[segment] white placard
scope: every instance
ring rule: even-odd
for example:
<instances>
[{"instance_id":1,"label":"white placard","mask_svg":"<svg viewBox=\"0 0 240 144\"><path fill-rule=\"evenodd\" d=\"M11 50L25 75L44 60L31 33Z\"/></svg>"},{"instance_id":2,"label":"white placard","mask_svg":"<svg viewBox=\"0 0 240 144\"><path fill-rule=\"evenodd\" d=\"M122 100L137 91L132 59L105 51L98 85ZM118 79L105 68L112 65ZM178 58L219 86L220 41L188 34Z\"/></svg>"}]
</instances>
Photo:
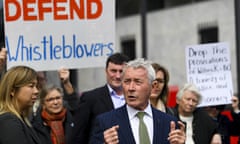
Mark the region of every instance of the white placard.
<instances>
[{"instance_id":1,"label":"white placard","mask_svg":"<svg viewBox=\"0 0 240 144\"><path fill-rule=\"evenodd\" d=\"M205 106L216 105L227 104L231 103L231 98L233 94L232 78L231 73L231 67L230 56L229 45L226 43L214 43L210 44L206 44L190 46L187 46L185 51L186 53L186 60L187 76L188 82L193 83L198 87L202 95L202 100L198 107Z\"/></svg>"},{"instance_id":2,"label":"white placard","mask_svg":"<svg viewBox=\"0 0 240 144\"><path fill-rule=\"evenodd\" d=\"M9 68L16 65L26 65L38 70L56 70L63 66L69 68L103 67L108 56L114 53L115 41L115 0L77 0L55 1L48 1L41 0L37 1L17 0L13 1L8 0L4 0L4 11L6 47L8 51L8 58L7 67Z\"/></svg>"}]
</instances>

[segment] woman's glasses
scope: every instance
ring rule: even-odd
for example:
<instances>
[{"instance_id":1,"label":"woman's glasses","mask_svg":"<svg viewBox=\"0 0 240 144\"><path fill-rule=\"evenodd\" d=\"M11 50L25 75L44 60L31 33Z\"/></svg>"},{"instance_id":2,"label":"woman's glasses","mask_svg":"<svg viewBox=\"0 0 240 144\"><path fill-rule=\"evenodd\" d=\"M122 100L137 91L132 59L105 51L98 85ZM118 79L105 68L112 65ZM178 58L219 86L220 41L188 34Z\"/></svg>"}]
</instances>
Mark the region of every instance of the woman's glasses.
<instances>
[{"instance_id":1,"label":"woman's glasses","mask_svg":"<svg viewBox=\"0 0 240 144\"><path fill-rule=\"evenodd\" d=\"M57 100L57 101L62 99L62 96L55 96L57 97L52 97L44 100L47 102L52 102L56 100Z\"/></svg>"}]
</instances>

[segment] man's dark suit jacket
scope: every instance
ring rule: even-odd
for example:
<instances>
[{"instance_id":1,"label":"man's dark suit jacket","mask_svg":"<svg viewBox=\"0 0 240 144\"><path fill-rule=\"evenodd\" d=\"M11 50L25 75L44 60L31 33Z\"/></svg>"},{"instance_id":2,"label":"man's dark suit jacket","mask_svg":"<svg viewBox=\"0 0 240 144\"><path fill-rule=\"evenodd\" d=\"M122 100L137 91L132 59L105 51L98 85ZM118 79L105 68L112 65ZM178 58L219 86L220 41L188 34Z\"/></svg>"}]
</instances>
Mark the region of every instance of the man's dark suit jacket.
<instances>
[{"instance_id":1,"label":"man's dark suit jacket","mask_svg":"<svg viewBox=\"0 0 240 144\"><path fill-rule=\"evenodd\" d=\"M75 127L73 132L75 136L74 139L74 144L86 144L89 142L91 130L92 130L94 121L97 115L107 112L113 109L114 109L113 103L110 95L109 92L107 85L100 87L90 91L84 92L80 98L80 102L79 107L75 114L74 115L75 123Z\"/></svg>"},{"instance_id":2,"label":"man's dark suit jacket","mask_svg":"<svg viewBox=\"0 0 240 144\"><path fill-rule=\"evenodd\" d=\"M104 142L103 131L109 128L110 128L115 125L119 125L118 133L119 143L120 144L134 144L136 143L134 138L130 124L129 118L127 112L126 105L123 106L117 109L100 115L96 118L96 123L95 121L94 129L92 134L90 143L93 144L103 144ZM153 144L169 144L168 137L169 132L170 134L170 121L175 121L177 124L177 122L176 118L160 111L152 107L153 119L154 136L153 137Z\"/></svg>"}]
</instances>

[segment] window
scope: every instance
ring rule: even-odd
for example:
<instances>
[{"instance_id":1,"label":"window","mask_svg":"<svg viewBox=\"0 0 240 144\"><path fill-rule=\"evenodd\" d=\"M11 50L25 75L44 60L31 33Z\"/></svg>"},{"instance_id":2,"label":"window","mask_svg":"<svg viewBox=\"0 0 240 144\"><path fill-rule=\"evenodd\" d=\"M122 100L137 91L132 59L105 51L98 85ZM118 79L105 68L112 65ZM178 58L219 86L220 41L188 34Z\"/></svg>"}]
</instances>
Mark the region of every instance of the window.
<instances>
[{"instance_id":1,"label":"window","mask_svg":"<svg viewBox=\"0 0 240 144\"><path fill-rule=\"evenodd\" d=\"M136 54L136 45L135 47L136 44L135 39L126 39L128 40L123 40L121 43L122 52L128 56L131 60L135 59L136 57L135 52Z\"/></svg>"},{"instance_id":2,"label":"window","mask_svg":"<svg viewBox=\"0 0 240 144\"><path fill-rule=\"evenodd\" d=\"M140 11L142 0L116 0L116 17L118 18L127 16L137 14L141 13L140 12ZM145 0L147 4L147 11L152 11L162 9L164 8L164 4L165 4L164 0Z\"/></svg>"},{"instance_id":3,"label":"window","mask_svg":"<svg viewBox=\"0 0 240 144\"><path fill-rule=\"evenodd\" d=\"M116 0L116 17L119 18L128 16L141 13L140 12L140 9L142 0ZM208 1L210 0L145 0L145 1L147 4L147 11L162 10L160 9L168 8L190 4L198 2Z\"/></svg>"},{"instance_id":4,"label":"window","mask_svg":"<svg viewBox=\"0 0 240 144\"><path fill-rule=\"evenodd\" d=\"M209 43L218 42L218 27L216 26L211 26L213 27L208 27L199 29L199 43L203 44L204 43Z\"/></svg>"},{"instance_id":5,"label":"window","mask_svg":"<svg viewBox=\"0 0 240 144\"><path fill-rule=\"evenodd\" d=\"M116 16L117 18L131 15L138 14L139 12L140 4L141 0L116 0Z\"/></svg>"},{"instance_id":6,"label":"window","mask_svg":"<svg viewBox=\"0 0 240 144\"><path fill-rule=\"evenodd\" d=\"M162 9L164 8L164 4L165 4L164 0L146 0L147 2L147 9L148 11L152 11Z\"/></svg>"}]
</instances>

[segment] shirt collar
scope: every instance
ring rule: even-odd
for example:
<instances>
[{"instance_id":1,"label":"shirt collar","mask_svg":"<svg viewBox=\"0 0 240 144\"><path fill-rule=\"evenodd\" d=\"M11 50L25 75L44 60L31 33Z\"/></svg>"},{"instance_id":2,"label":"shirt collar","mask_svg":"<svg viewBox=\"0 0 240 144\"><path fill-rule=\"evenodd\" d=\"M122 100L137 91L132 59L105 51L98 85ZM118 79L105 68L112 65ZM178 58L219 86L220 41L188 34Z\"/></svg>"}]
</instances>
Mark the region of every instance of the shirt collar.
<instances>
[{"instance_id":1,"label":"shirt collar","mask_svg":"<svg viewBox=\"0 0 240 144\"><path fill-rule=\"evenodd\" d=\"M108 89L111 95L112 91L114 91L108 83L107 85Z\"/></svg>"},{"instance_id":2,"label":"shirt collar","mask_svg":"<svg viewBox=\"0 0 240 144\"><path fill-rule=\"evenodd\" d=\"M138 112L139 112L141 111L134 109L135 108L128 106L130 105L126 105L127 111L130 119L136 118L135 117ZM142 111L144 112L149 116L152 118L152 109L150 103L150 102L149 100L147 107Z\"/></svg>"},{"instance_id":3,"label":"shirt collar","mask_svg":"<svg viewBox=\"0 0 240 144\"><path fill-rule=\"evenodd\" d=\"M109 92L110 96L116 98L116 99L120 99L123 100L124 98L124 97L122 94L121 96L117 95L116 91L112 89L110 85L108 83L107 85Z\"/></svg>"}]
</instances>

